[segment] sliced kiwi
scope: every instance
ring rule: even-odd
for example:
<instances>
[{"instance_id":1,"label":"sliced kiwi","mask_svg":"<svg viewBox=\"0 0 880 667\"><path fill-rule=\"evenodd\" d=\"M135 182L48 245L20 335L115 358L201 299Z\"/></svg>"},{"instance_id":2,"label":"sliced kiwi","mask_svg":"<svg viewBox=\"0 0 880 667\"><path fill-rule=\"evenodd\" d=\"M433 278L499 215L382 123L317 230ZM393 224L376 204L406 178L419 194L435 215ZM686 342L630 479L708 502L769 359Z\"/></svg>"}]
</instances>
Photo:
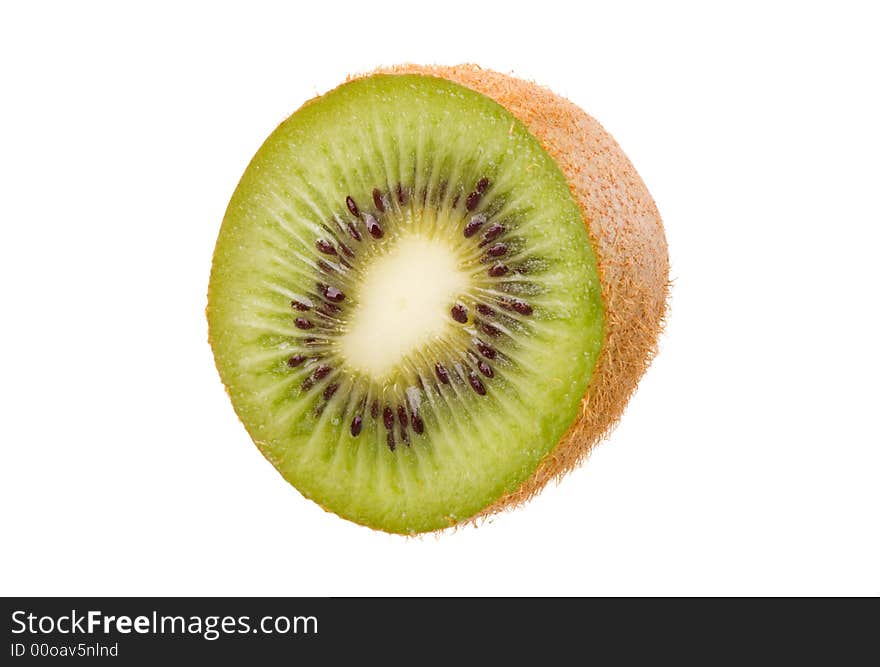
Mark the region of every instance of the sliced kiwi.
<instances>
[{"instance_id":1,"label":"sliced kiwi","mask_svg":"<svg viewBox=\"0 0 880 667\"><path fill-rule=\"evenodd\" d=\"M217 241L209 290L208 326L217 365L238 415L262 452L292 485L325 508L356 522L391 532L412 533L448 527L515 497L545 466L578 419L607 333L603 285L584 213L563 168L519 118L489 96L445 78L418 73L388 73L356 79L306 104L277 128L254 156L231 200Z\"/></svg>"}]
</instances>

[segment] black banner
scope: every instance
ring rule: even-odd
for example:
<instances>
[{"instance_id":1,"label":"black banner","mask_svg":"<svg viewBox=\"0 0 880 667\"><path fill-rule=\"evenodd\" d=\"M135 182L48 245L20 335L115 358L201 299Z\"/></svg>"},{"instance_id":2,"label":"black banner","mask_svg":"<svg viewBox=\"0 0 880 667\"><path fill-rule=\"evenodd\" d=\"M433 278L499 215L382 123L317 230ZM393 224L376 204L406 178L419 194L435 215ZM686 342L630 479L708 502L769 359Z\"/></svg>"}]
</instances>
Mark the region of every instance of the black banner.
<instances>
[{"instance_id":1,"label":"black banner","mask_svg":"<svg viewBox=\"0 0 880 667\"><path fill-rule=\"evenodd\" d=\"M695 657L713 663L718 659L786 659L805 651L814 659L828 658L838 664L844 656L865 657L858 647L869 640L877 622L876 599L866 615L814 609L816 602L790 601L695 601L571 599L483 599L169 598L9 598L1 600L7 642L2 662L9 665L36 660L101 660L125 665L170 660L279 661L319 660L319 664L336 664L342 660L379 661L381 665L443 660L472 665L476 660L553 663L569 658L587 659L603 655L627 662L647 656L674 658Z\"/></svg>"}]
</instances>

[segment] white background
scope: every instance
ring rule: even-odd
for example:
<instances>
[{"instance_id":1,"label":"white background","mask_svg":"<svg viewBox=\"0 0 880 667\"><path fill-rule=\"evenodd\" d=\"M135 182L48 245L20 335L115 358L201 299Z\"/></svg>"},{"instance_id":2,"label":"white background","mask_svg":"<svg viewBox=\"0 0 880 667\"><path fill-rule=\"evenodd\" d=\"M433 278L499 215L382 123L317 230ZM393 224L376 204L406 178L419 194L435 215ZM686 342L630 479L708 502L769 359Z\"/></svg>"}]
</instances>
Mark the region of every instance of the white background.
<instances>
[{"instance_id":1,"label":"white background","mask_svg":"<svg viewBox=\"0 0 880 667\"><path fill-rule=\"evenodd\" d=\"M726 11L703 4L444 1L438 4L375 1L356 3L142 3L5 3L0 11L0 411L1 594L185 595L670 594L880 594L880 459L878 429L878 270L880 162L877 21L868 3L731 3ZM478 527L415 540L376 533L325 513L288 486L250 443L220 384L206 339L205 299L212 249L227 201L248 161L268 133L303 101L340 83L347 74L402 61L449 64L468 61L537 80L581 105L616 136L648 184L666 222L675 285L668 325L658 356L617 430L581 468L526 506Z\"/></svg>"}]
</instances>

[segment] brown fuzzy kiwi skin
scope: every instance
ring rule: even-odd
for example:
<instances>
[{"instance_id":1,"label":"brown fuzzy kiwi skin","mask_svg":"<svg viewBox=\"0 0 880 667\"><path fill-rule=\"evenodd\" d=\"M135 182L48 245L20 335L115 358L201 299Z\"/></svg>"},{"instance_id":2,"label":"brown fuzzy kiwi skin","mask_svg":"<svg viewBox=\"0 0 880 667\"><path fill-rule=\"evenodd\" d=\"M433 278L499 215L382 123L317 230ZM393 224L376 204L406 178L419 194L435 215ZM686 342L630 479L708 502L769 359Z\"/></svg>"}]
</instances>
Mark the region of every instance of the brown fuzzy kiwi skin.
<instances>
[{"instance_id":1,"label":"brown fuzzy kiwi skin","mask_svg":"<svg viewBox=\"0 0 880 667\"><path fill-rule=\"evenodd\" d=\"M604 341L577 417L555 447L545 456L532 476L471 519L478 520L527 501L552 480L559 479L582 462L618 421L637 385L657 351L657 342L664 325L669 285L669 263L666 239L659 212L643 181L618 144L598 122L573 103L536 84L470 64L451 66L424 66L408 64L380 68L371 73L428 75L447 79L481 93L501 104L527 127L560 166L581 209L598 263L605 314Z\"/></svg>"}]
</instances>

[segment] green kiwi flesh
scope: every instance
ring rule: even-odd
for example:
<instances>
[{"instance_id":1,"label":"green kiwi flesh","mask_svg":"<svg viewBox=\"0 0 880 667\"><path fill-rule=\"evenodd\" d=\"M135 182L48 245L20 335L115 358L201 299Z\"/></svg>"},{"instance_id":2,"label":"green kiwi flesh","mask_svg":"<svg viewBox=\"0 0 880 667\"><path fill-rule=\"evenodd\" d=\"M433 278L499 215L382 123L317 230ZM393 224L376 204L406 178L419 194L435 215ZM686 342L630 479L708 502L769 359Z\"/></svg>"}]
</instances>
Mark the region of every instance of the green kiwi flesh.
<instances>
[{"instance_id":1,"label":"green kiwi flesh","mask_svg":"<svg viewBox=\"0 0 880 667\"><path fill-rule=\"evenodd\" d=\"M239 418L264 455L299 492L346 519L388 532L415 533L448 527L471 517L528 479L574 421L602 344L604 318L598 273L583 217L560 168L519 120L487 96L443 79L419 75L375 75L347 83L305 104L273 132L251 161L230 201L215 249L208 296L209 331L216 364Z\"/></svg>"}]
</instances>

